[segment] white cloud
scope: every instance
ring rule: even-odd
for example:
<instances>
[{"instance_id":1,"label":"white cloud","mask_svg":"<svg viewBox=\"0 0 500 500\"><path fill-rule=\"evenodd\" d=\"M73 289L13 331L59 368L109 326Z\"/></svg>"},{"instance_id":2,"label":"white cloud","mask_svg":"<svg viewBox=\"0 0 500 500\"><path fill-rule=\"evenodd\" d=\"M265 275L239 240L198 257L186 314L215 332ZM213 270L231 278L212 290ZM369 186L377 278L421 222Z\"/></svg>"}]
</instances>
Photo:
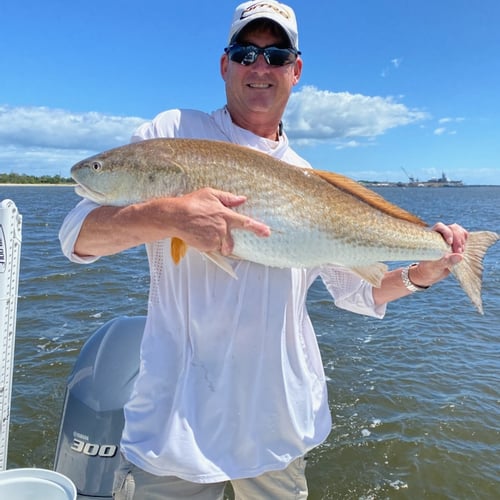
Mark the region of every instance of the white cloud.
<instances>
[{"instance_id":1,"label":"white cloud","mask_svg":"<svg viewBox=\"0 0 500 500\"><path fill-rule=\"evenodd\" d=\"M397 70L401 66L403 59L402 57L399 58L394 58L390 60L390 66L386 66L381 72L380 75L382 78L386 78L390 73L392 68Z\"/></svg>"},{"instance_id":2,"label":"white cloud","mask_svg":"<svg viewBox=\"0 0 500 500\"><path fill-rule=\"evenodd\" d=\"M26 173L37 175L50 174L68 175L70 167L77 161L103 150L127 143L134 130L146 120L141 118L109 115L96 112L75 113L70 111L43 107L22 107L0 106L0 171ZM284 119L287 134L299 144L314 144L320 142L329 142L339 148L353 148L373 144L375 138L394 128L416 123L429 118L427 113L409 108L392 97L367 96L345 92L336 93L307 86L292 94Z\"/></svg>"},{"instance_id":3,"label":"white cloud","mask_svg":"<svg viewBox=\"0 0 500 500\"><path fill-rule=\"evenodd\" d=\"M403 59L401 58L395 58L391 60L392 65L396 68L396 69L400 67L401 64Z\"/></svg>"},{"instance_id":4,"label":"white cloud","mask_svg":"<svg viewBox=\"0 0 500 500\"><path fill-rule=\"evenodd\" d=\"M439 125L440 124L453 123L459 123L464 121L466 119L462 117L454 117L456 118L449 117L445 117L438 120Z\"/></svg>"},{"instance_id":5,"label":"white cloud","mask_svg":"<svg viewBox=\"0 0 500 500\"><path fill-rule=\"evenodd\" d=\"M315 143L319 141L325 141L348 143L354 138L368 138L372 139L385 133L390 129L415 123L431 117L425 112L409 108L390 97L368 96L346 92L336 93L324 90L320 90L313 86L306 86L292 95L284 117L287 134L292 138L303 143Z\"/></svg>"},{"instance_id":6,"label":"white cloud","mask_svg":"<svg viewBox=\"0 0 500 500\"><path fill-rule=\"evenodd\" d=\"M434 135L445 135L443 134L452 135L456 135L458 131L454 130L450 130L449 127L455 124L463 122L466 119L462 117L443 117L438 120L438 124L443 126L437 127L434 131Z\"/></svg>"},{"instance_id":7,"label":"white cloud","mask_svg":"<svg viewBox=\"0 0 500 500\"><path fill-rule=\"evenodd\" d=\"M93 153L127 143L136 127L146 120L136 117L127 117L108 115L96 112L76 113L61 109L53 109L45 107L22 107L0 106L0 171L7 172L31 173L35 175L50 174L59 174L66 175L73 163Z\"/></svg>"},{"instance_id":8,"label":"white cloud","mask_svg":"<svg viewBox=\"0 0 500 500\"><path fill-rule=\"evenodd\" d=\"M364 144L358 141L354 140L351 140L340 144L335 148L339 150L345 149L352 148L357 148L364 145Z\"/></svg>"},{"instance_id":9,"label":"white cloud","mask_svg":"<svg viewBox=\"0 0 500 500\"><path fill-rule=\"evenodd\" d=\"M126 117L107 115L95 112L75 113L60 109L52 109L45 107L18 107L0 106L0 145L10 145L28 147L44 147L60 149L78 149L98 150L108 148L128 142L133 130L145 120L135 117Z\"/></svg>"}]
</instances>

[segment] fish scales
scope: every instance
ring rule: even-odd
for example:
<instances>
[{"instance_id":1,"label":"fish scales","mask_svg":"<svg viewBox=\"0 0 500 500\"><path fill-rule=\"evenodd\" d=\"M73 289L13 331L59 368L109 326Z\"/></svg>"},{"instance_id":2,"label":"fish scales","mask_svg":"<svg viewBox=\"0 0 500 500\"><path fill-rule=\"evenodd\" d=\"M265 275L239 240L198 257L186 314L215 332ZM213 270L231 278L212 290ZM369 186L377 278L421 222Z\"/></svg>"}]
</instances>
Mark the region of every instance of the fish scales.
<instances>
[{"instance_id":1,"label":"fish scales","mask_svg":"<svg viewBox=\"0 0 500 500\"><path fill-rule=\"evenodd\" d=\"M204 187L209 187L247 196L246 202L233 210L268 224L272 232L269 238L259 238L249 231L233 230L234 257L274 267L311 267L334 263L349 268L378 287L386 266L379 266L379 262L392 261L437 260L451 250L442 237L412 215L386 201L371 191L340 175L292 166L258 151L225 142L190 139L152 139L113 149L79 162L72 169L72 175L78 184L77 193L103 205L125 205L161 196L180 196ZM482 264L477 268L466 262L455 267L462 285L475 305L481 310L480 292ZM481 261L488 247L500 238L496 233L484 231L471 234L474 254L463 261ZM473 282L468 292L463 280Z\"/></svg>"}]
</instances>

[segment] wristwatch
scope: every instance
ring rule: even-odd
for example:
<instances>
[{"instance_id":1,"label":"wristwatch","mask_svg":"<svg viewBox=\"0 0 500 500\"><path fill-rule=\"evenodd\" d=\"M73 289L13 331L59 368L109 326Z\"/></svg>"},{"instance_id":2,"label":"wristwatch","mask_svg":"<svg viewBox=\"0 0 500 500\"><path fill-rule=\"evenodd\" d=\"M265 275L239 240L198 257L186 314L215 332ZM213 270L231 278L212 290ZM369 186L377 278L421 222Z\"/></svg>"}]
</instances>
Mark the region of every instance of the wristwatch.
<instances>
[{"instance_id":1,"label":"wristwatch","mask_svg":"<svg viewBox=\"0 0 500 500\"><path fill-rule=\"evenodd\" d=\"M408 290L412 292L416 292L428 290L429 286L425 286L427 287L417 285L412 282L409 276L409 272L410 268L418 266L416 265L418 264L415 263L403 268L401 272L401 278L403 283Z\"/></svg>"}]
</instances>

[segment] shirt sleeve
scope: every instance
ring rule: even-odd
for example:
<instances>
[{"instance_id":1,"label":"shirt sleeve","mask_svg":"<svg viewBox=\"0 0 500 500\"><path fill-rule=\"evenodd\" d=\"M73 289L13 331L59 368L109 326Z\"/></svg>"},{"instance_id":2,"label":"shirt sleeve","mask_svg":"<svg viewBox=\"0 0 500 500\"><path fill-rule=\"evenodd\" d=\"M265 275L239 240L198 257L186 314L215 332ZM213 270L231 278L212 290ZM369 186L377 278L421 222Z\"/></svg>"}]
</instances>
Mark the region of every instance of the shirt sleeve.
<instances>
[{"instance_id":1,"label":"shirt sleeve","mask_svg":"<svg viewBox=\"0 0 500 500\"><path fill-rule=\"evenodd\" d=\"M164 137L175 137L179 136L182 111L178 109L173 109L162 112L151 121L145 123L138 127L132 136L130 141L132 143L155 138Z\"/></svg>"},{"instance_id":2,"label":"shirt sleeve","mask_svg":"<svg viewBox=\"0 0 500 500\"><path fill-rule=\"evenodd\" d=\"M59 238L63 254L71 261L77 263L91 263L97 261L99 257L95 256L82 257L75 254L74 251L74 247L84 221L88 214L98 206L98 205L86 199L84 199L77 204L67 215L64 220L59 232Z\"/></svg>"},{"instance_id":3,"label":"shirt sleeve","mask_svg":"<svg viewBox=\"0 0 500 500\"><path fill-rule=\"evenodd\" d=\"M378 318L383 318L386 311L386 304L376 306L373 298L372 285L363 280L349 270L344 268L329 266L323 266L320 270L320 275L327 289L332 296L337 307L356 313L371 316Z\"/></svg>"}]
</instances>

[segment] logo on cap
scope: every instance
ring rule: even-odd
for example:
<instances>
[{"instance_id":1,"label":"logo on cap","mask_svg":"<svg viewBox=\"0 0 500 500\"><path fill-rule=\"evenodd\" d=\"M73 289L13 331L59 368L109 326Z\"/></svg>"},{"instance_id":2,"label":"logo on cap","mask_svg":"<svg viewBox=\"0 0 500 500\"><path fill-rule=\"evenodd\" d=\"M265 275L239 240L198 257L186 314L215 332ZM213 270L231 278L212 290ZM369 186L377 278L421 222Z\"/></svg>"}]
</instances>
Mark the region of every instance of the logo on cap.
<instances>
[{"instance_id":1,"label":"logo on cap","mask_svg":"<svg viewBox=\"0 0 500 500\"><path fill-rule=\"evenodd\" d=\"M286 19L290 19L290 14L286 10L282 9L275 5L266 2L262 2L250 6L245 9L241 14L241 20L246 18L256 13L263 11L270 10L282 16ZM254 12L257 10L258 8L258 12Z\"/></svg>"}]
</instances>

